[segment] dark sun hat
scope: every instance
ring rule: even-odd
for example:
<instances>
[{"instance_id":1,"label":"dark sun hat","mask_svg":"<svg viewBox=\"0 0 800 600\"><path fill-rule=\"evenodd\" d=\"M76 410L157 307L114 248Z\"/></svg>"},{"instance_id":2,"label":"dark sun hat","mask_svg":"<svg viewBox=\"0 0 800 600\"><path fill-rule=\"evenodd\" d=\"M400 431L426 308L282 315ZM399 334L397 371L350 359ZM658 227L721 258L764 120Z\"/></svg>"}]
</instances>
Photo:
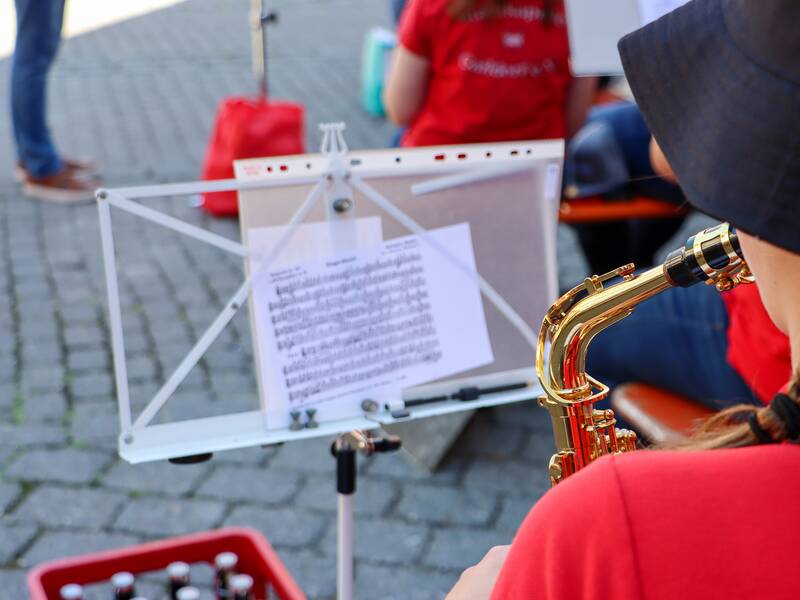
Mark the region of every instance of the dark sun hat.
<instances>
[{"instance_id":1,"label":"dark sun hat","mask_svg":"<svg viewBox=\"0 0 800 600\"><path fill-rule=\"evenodd\" d=\"M619 48L627 78L646 121L677 176L689 201L702 211L787 250L800 254L800 0L694 0L620 40Z\"/></svg>"}]
</instances>

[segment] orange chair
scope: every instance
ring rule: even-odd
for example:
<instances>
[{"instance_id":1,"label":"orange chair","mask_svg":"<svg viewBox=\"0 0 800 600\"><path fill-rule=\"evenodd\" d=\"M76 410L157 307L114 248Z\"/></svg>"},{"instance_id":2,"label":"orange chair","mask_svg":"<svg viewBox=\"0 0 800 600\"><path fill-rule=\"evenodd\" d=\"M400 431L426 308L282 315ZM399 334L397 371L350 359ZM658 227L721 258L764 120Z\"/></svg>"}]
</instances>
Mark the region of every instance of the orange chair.
<instances>
[{"instance_id":1,"label":"orange chair","mask_svg":"<svg viewBox=\"0 0 800 600\"><path fill-rule=\"evenodd\" d=\"M688 211L688 207L674 204L669 202L646 197L638 197L628 200L616 200L612 201L597 197L589 197L576 199L562 199L560 206L559 217L560 222L571 224L614 221L632 219L673 218L685 215Z\"/></svg>"},{"instance_id":2,"label":"orange chair","mask_svg":"<svg viewBox=\"0 0 800 600\"><path fill-rule=\"evenodd\" d=\"M713 415L714 411L682 396L645 384L631 383L616 387L611 395L611 405L617 415L629 423L635 430L652 443L676 442L686 438L700 421Z\"/></svg>"}]
</instances>

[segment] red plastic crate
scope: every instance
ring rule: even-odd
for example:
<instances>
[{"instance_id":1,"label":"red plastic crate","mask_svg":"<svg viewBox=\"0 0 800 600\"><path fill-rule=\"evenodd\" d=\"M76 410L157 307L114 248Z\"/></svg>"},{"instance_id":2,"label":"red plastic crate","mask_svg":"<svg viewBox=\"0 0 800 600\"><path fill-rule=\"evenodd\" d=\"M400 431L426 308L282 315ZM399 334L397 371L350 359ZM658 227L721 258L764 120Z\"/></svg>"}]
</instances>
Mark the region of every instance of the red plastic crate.
<instances>
[{"instance_id":1,"label":"red plastic crate","mask_svg":"<svg viewBox=\"0 0 800 600\"><path fill-rule=\"evenodd\" d=\"M117 571L128 571L135 574L151 571L165 569L169 563L180 560L190 564L200 562L213 564L214 558L219 552L230 551L236 553L240 559L237 570L253 577L256 600L265 600L268 588L279 600L306 600L305 596L281 561L277 553L260 533L246 528L227 528L209 532L205 532L92 554L51 561L38 566L28 573L28 585L31 600L59 600L59 589L70 582L85 585L107 581Z\"/></svg>"}]
</instances>

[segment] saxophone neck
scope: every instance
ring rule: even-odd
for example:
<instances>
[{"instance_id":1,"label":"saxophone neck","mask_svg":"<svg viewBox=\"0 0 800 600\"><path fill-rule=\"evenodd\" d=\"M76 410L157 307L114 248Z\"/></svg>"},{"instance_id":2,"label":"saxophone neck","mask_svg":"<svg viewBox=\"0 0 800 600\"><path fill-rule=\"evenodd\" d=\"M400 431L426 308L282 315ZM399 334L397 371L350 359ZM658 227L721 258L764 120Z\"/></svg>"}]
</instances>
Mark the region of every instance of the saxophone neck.
<instances>
[{"instance_id":1,"label":"saxophone neck","mask_svg":"<svg viewBox=\"0 0 800 600\"><path fill-rule=\"evenodd\" d=\"M604 275L587 278L582 285L570 291L562 298L564 311L557 304L552 307L545 319L543 330L550 343L549 372L549 384L559 390L574 390L578 397L585 395L580 391L587 388L588 383L585 371L586 356L590 342L598 333L629 315L638 304L672 286L663 265L635 275L631 264ZM604 287L603 283L621 278L616 284Z\"/></svg>"},{"instance_id":2,"label":"saxophone neck","mask_svg":"<svg viewBox=\"0 0 800 600\"><path fill-rule=\"evenodd\" d=\"M703 282L713 285L720 291L726 291L741 283L751 283L753 279L742 257L737 236L726 223L705 230L690 238L684 246L669 254L663 264L639 274L634 273L634 264L629 264L603 275L590 277L560 298L548 311L541 329L537 353L537 370L543 387L562 391L565 396L574 400L590 395L589 382L585 370L586 353L591 340L601 331L629 315L638 304L672 287L687 287ZM548 341L550 345L549 372L545 373L544 362L544 348Z\"/></svg>"}]
</instances>

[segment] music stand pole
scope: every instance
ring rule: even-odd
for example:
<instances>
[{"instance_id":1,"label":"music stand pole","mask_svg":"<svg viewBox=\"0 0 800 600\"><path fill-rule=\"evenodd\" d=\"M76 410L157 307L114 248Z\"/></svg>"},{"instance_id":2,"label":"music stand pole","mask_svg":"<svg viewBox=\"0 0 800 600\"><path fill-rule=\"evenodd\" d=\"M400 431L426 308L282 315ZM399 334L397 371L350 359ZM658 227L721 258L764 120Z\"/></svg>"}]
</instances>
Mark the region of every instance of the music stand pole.
<instances>
[{"instance_id":1,"label":"music stand pole","mask_svg":"<svg viewBox=\"0 0 800 600\"><path fill-rule=\"evenodd\" d=\"M368 433L356 430L341 435L332 443L331 452L337 463L336 473L338 498L337 533L337 600L353 600L354 531L353 520L353 502L356 489L357 471L356 452L366 455L396 451L401 447L401 439L395 436L373 437Z\"/></svg>"}]
</instances>

